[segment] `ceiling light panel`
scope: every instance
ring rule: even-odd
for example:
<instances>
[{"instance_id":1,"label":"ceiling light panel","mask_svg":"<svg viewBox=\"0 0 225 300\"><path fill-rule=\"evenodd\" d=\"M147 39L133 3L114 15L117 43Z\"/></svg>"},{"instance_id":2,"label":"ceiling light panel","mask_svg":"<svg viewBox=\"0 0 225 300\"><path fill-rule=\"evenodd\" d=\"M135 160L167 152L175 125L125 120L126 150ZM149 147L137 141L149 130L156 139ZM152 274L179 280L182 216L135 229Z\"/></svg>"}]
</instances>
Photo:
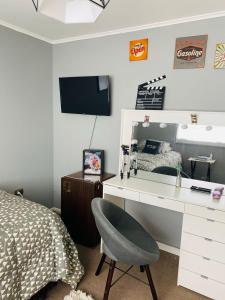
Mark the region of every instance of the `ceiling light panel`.
<instances>
[{"instance_id":1,"label":"ceiling light panel","mask_svg":"<svg viewBox=\"0 0 225 300\"><path fill-rule=\"evenodd\" d=\"M95 22L99 15L100 15L104 8L109 2L109 0L103 1L103 2L99 0L95 1L85 0L42 0L39 4L39 13L43 14L47 16L58 20L62 22L67 24L74 23L90 23Z\"/></svg>"}]
</instances>

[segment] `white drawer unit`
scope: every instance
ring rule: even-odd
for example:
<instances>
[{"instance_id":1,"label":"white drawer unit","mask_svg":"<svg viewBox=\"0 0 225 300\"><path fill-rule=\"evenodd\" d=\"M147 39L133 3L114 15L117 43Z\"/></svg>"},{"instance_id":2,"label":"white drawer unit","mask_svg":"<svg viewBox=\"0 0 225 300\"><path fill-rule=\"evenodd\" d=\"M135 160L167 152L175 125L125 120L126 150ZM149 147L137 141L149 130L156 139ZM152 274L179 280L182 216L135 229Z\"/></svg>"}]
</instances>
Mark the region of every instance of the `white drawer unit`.
<instances>
[{"instance_id":1,"label":"white drawer unit","mask_svg":"<svg viewBox=\"0 0 225 300\"><path fill-rule=\"evenodd\" d=\"M106 185L104 185L103 193L115 196L126 199L134 200L135 201L139 201L139 192L130 190L122 187L118 187Z\"/></svg>"},{"instance_id":2,"label":"white drawer unit","mask_svg":"<svg viewBox=\"0 0 225 300\"><path fill-rule=\"evenodd\" d=\"M225 244L214 241L207 238L200 237L187 233L183 232L182 235L181 246L181 250L183 250L199 255L199 256L208 258L225 264Z\"/></svg>"},{"instance_id":3,"label":"white drawer unit","mask_svg":"<svg viewBox=\"0 0 225 300\"><path fill-rule=\"evenodd\" d=\"M178 284L212 299L221 300L225 299L225 196L219 201L213 201L211 195L200 194L192 192L189 188L177 188L171 184L168 184L132 178L128 180L121 180L119 176L117 178L109 179L109 183L104 183L104 189L103 191L106 196L110 195L125 199L129 199L138 202L165 209L181 213L183 216L183 222L181 240L178 277Z\"/></svg>"},{"instance_id":4,"label":"white drawer unit","mask_svg":"<svg viewBox=\"0 0 225 300\"><path fill-rule=\"evenodd\" d=\"M217 210L211 207L207 207L190 204L185 204L185 213L196 216L221 222L225 223L225 212L223 211Z\"/></svg>"},{"instance_id":5,"label":"white drawer unit","mask_svg":"<svg viewBox=\"0 0 225 300\"><path fill-rule=\"evenodd\" d=\"M196 292L216 300L223 300L225 296L225 285L219 282L210 279L205 276L195 273L186 270L181 268L179 274L178 284L182 286L190 289Z\"/></svg>"},{"instance_id":6,"label":"white drawer unit","mask_svg":"<svg viewBox=\"0 0 225 300\"><path fill-rule=\"evenodd\" d=\"M217 262L204 256L199 256L183 250L181 250L179 263L180 267L189 271L200 274L209 278L225 284L225 264Z\"/></svg>"},{"instance_id":7,"label":"white drawer unit","mask_svg":"<svg viewBox=\"0 0 225 300\"><path fill-rule=\"evenodd\" d=\"M225 223L217 222L216 221L212 219L202 218L190 215L185 214L184 216L183 223L183 231L185 232L192 233L192 234L207 238L223 243L225 243Z\"/></svg>"},{"instance_id":8,"label":"white drawer unit","mask_svg":"<svg viewBox=\"0 0 225 300\"><path fill-rule=\"evenodd\" d=\"M175 201L162 196L157 196L145 193L140 193L140 202L151 205L164 208L167 209L179 212L184 212L184 205L183 203L179 201Z\"/></svg>"}]
</instances>

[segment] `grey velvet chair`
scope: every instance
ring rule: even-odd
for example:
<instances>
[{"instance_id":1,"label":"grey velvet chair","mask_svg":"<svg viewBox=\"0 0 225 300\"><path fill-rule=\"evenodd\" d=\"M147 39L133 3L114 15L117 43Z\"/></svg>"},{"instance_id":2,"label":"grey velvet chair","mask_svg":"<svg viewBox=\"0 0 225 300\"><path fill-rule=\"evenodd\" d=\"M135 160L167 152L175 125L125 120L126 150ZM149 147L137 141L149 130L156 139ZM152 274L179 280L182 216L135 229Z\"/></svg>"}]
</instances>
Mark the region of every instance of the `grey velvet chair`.
<instances>
[{"instance_id":1,"label":"grey velvet chair","mask_svg":"<svg viewBox=\"0 0 225 300\"><path fill-rule=\"evenodd\" d=\"M116 264L119 261L131 265L136 265L141 267L141 269L146 271L147 276L153 299L154 300L158 300L157 295L152 278L149 266L151 263L156 262L159 258L159 249L156 243L151 236L135 219L119 207L110 202L100 198L96 198L92 200L91 205L96 224L103 242L103 254L96 272L95 274L97 277L100 273L107 255L111 260L103 300L107 300L108 298L110 289L112 285L112 279Z\"/></svg>"},{"instance_id":2,"label":"grey velvet chair","mask_svg":"<svg viewBox=\"0 0 225 300\"><path fill-rule=\"evenodd\" d=\"M177 176L177 169L172 167L164 166L160 166L162 167L157 167L151 171L154 173L157 173L166 175ZM181 170L181 177L186 178L191 178L188 174Z\"/></svg>"}]
</instances>

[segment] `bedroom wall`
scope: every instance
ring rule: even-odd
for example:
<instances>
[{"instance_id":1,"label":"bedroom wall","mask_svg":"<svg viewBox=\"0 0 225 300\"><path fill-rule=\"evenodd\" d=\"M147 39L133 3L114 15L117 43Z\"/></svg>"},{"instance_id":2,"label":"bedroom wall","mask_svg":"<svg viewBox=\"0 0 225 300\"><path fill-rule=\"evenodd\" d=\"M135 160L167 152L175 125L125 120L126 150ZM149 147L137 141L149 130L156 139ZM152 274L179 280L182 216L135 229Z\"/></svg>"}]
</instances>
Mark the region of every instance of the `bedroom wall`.
<instances>
[{"instance_id":1,"label":"bedroom wall","mask_svg":"<svg viewBox=\"0 0 225 300\"><path fill-rule=\"evenodd\" d=\"M106 171L117 173L118 167L118 156L120 132L120 112L122 108L135 108L137 85L160 75L166 74L168 78L161 83L166 85L167 89L165 101L165 110L182 110L225 111L224 70L213 70L213 63L216 43L225 41L225 35L222 30L225 26L225 18L213 19L164 27L130 33L74 42L54 46L53 53L53 97L54 119L54 201L55 205L60 206L60 180L62 176L82 169L82 150L88 146L94 120L94 116L72 115L65 115L60 113L60 102L58 82L58 76L73 76L107 74L111 76L112 96L112 117L98 117L92 148L106 149ZM127 203L127 207L133 213L138 211L140 217L148 228L149 222L154 230L155 237L162 241L175 246L179 246L182 217L178 214L159 209ZM173 70L173 63L175 40L178 37L208 33L208 47L206 61L205 69ZM129 40L149 37L149 60L139 62L129 62L128 55ZM167 236L163 233L167 230Z\"/></svg>"},{"instance_id":2,"label":"bedroom wall","mask_svg":"<svg viewBox=\"0 0 225 300\"><path fill-rule=\"evenodd\" d=\"M1 45L0 50L0 188L12 192L19 187L23 187L26 197L35 201L51 206L52 202L52 175L53 169L52 150L52 132L53 128L52 123L52 46L46 43L0 26L0 41Z\"/></svg>"}]
</instances>

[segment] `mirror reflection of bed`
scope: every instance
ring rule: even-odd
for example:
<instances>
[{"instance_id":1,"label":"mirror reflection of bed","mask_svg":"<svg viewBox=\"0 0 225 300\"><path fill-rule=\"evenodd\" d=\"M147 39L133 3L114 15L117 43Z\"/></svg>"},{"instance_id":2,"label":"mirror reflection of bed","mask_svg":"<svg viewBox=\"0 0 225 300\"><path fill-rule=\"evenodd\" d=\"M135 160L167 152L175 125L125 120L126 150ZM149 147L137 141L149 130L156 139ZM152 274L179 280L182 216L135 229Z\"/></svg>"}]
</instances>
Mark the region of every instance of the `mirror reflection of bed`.
<instances>
[{"instance_id":1,"label":"mirror reflection of bed","mask_svg":"<svg viewBox=\"0 0 225 300\"><path fill-rule=\"evenodd\" d=\"M224 157L225 137L225 127L192 124L160 123L150 123L148 127L143 127L143 123L134 123L132 135L132 143L137 143L137 165L138 171L136 177L143 176L143 174L161 174L165 175L176 176L179 168L181 168L181 176L184 178L190 178L205 181L209 181L225 184L225 161ZM133 171L131 176L135 176Z\"/></svg>"}]
</instances>

